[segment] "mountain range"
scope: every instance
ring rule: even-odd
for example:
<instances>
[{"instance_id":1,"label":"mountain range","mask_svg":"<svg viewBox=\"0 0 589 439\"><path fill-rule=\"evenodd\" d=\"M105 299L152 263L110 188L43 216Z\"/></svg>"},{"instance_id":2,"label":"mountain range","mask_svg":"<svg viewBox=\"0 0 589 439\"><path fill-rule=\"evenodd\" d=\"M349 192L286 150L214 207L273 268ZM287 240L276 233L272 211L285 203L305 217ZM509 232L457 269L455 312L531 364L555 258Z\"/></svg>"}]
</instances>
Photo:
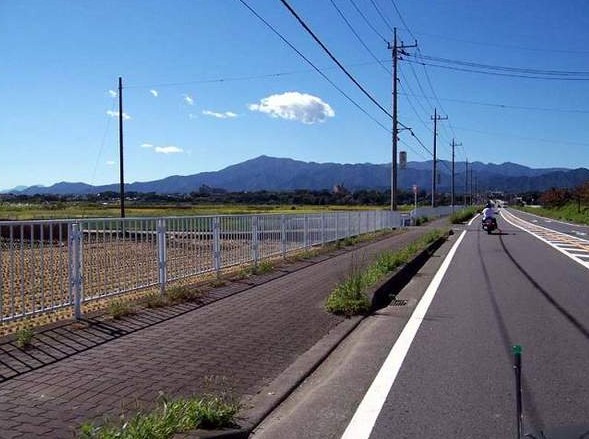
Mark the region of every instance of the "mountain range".
<instances>
[{"instance_id":1,"label":"mountain range","mask_svg":"<svg viewBox=\"0 0 589 439\"><path fill-rule=\"evenodd\" d=\"M125 190L145 193L176 194L198 191L203 186L222 189L233 192L266 190L271 191L287 191L299 189L318 190L331 189L336 185L342 185L349 190L369 189L384 190L390 187L391 164L347 164L304 162L291 159L261 156L214 172L206 172L184 176L170 176L160 180L125 184ZM562 168L535 169L513 163L493 164L469 163L469 172L473 170L477 186L482 190L492 190L514 193L546 190L552 187L571 188L589 180L589 170L585 168L570 169ZM71 195L93 194L119 190L119 184L95 186L84 183L60 182L49 187L35 186L15 188L4 193L32 195L38 194ZM427 191L431 191L432 171L432 161L408 162L405 168L398 170L398 189L409 191L414 184ZM449 192L451 185L451 161L437 161L437 169L439 174L437 188L438 192ZM455 167L455 193L463 193L466 181L464 162L456 162Z\"/></svg>"}]
</instances>

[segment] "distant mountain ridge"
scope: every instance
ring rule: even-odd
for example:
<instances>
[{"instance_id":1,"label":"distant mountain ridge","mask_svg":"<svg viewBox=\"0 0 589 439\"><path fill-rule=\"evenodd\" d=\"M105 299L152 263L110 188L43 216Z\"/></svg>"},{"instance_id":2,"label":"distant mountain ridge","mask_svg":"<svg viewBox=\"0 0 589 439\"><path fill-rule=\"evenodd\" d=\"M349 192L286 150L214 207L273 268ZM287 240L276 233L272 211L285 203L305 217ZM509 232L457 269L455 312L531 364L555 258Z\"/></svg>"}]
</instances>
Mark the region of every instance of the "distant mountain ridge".
<instances>
[{"instance_id":1,"label":"distant mountain ridge","mask_svg":"<svg viewBox=\"0 0 589 439\"><path fill-rule=\"evenodd\" d=\"M305 162L287 158L261 156L214 172L206 172L185 176L170 176L160 180L125 184L125 190L145 193L176 194L197 191L204 185L233 192L266 190L271 191L289 191L298 189L319 190L332 188L339 183L350 190L369 189L383 190L390 187L390 164L346 164ZM509 162L499 164L469 163L469 171L473 170L479 188L509 192L540 191L555 187L574 187L589 180L589 170L582 168L575 169L555 168L535 169ZM119 191L119 184L95 186L80 182L76 183L61 182L50 186L32 186L12 193L31 195L39 194L70 195L93 194L108 191ZM431 191L432 161L408 163L405 169L399 169L398 186L400 190L408 190L416 183L420 189ZM449 192L451 185L451 162L438 160L437 167L440 177L437 187L439 192ZM457 193L463 192L466 180L464 162L456 162L455 167L455 189Z\"/></svg>"}]
</instances>

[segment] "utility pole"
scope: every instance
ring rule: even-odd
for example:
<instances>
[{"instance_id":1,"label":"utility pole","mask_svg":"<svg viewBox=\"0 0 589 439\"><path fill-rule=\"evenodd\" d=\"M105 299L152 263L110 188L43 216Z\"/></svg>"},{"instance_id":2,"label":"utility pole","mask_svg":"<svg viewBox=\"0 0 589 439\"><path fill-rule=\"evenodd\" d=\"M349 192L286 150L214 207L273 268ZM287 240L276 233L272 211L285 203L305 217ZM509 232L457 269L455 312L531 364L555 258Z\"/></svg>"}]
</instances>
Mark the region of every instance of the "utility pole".
<instances>
[{"instance_id":1,"label":"utility pole","mask_svg":"<svg viewBox=\"0 0 589 439\"><path fill-rule=\"evenodd\" d=\"M393 44L388 43L388 49L392 50L393 76L392 80L393 84L393 115L392 138L392 153L391 176L391 210L393 211L397 210L397 152L398 130L397 85L398 81L397 72L397 65L400 55L407 55L404 49L408 48L417 47L417 42L413 45L404 45L402 41L399 46L397 42L397 30L395 26Z\"/></svg>"},{"instance_id":2,"label":"utility pole","mask_svg":"<svg viewBox=\"0 0 589 439\"><path fill-rule=\"evenodd\" d=\"M452 168L451 189L451 202L452 210L454 213L455 195L455 147L458 146L462 146L462 143L456 143L454 137L451 144L452 148Z\"/></svg>"},{"instance_id":3,"label":"utility pole","mask_svg":"<svg viewBox=\"0 0 589 439\"><path fill-rule=\"evenodd\" d=\"M121 218L125 218L125 204L124 181L124 165L123 158L124 160L123 147L123 116L122 93L122 77L119 77L118 82L118 90L119 112L119 151L120 159L119 157L120 165L120 212Z\"/></svg>"},{"instance_id":4,"label":"utility pole","mask_svg":"<svg viewBox=\"0 0 589 439\"><path fill-rule=\"evenodd\" d=\"M431 118L434 122L434 126L433 149L433 161L432 184L432 198L431 205L434 209L435 207L436 185L437 181L436 168L436 158L437 136L437 120L445 120L449 118L446 116L442 117L437 114L437 110L438 109L434 108L434 114Z\"/></svg>"},{"instance_id":5,"label":"utility pole","mask_svg":"<svg viewBox=\"0 0 589 439\"><path fill-rule=\"evenodd\" d=\"M467 200L468 188L468 159L466 159L465 166L465 180L464 199L464 203L465 207L468 206Z\"/></svg>"},{"instance_id":6,"label":"utility pole","mask_svg":"<svg viewBox=\"0 0 589 439\"><path fill-rule=\"evenodd\" d=\"M473 170L471 165L470 178L470 195L471 205L475 204L472 202L474 201L473 196L473 180L474 176L473 175Z\"/></svg>"}]
</instances>

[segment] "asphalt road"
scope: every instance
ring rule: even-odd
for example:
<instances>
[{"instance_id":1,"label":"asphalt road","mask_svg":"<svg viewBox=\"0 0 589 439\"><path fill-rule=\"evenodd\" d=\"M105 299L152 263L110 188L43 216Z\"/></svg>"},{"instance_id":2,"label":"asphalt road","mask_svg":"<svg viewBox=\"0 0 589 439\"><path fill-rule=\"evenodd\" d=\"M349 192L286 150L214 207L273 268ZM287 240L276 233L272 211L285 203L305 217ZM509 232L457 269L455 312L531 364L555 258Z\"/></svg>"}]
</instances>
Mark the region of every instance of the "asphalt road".
<instances>
[{"instance_id":1,"label":"asphalt road","mask_svg":"<svg viewBox=\"0 0 589 439\"><path fill-rule=\"evenodd\" d=\"M529 234L522 227L532 230L537 223L525 223L512 216L525 217L517 212L499 219L500 234L489 235L481 230L478 219L468 227L423 319L419 319L418 328L390 389L384 389L385 400L372 427L350 436L356 438L516 438L516 411L512 345L523 345L523 381L524 429L529 432L542 430L552 434L548 437L580 437L581 432L589 430L589 270L579 255L584 241L576 241L573 247L556 248L549 240ZM399 336L414 306L407 309L387 309L365 321L355 334L275 413L259 428L254 437L313 438L341 437L369 387ZM442 262L434 258L408 287L416 302L422 296L416 290L427 288L423 279L430 279ZM559 236L556 232L548 231L549 236ZM394 372L385 369L380 375Z\"/></svg>"}]
</instances>

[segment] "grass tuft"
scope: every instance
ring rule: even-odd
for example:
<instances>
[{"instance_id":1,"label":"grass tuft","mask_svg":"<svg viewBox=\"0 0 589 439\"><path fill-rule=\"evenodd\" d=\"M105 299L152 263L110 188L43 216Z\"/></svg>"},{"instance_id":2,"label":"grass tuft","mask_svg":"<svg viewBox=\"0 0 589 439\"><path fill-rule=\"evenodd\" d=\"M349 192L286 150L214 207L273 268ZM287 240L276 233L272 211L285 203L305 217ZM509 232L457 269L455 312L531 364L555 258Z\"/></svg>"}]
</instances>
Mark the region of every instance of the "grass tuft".
<instances>
[{"instance_id":1,"label":"grass tuft","mask_svg":"<svg viewBox=\"0 0 589 439\"><path fill-rule=\"evenodd\" d=\"M114 425L107 423L99 426L88 422L83 424L80 428L80 439L136 439L141 438L166 439L174 437L174 435L199 428L208 429L215 429L227 427L234 425L234 419L240 407L238 403L222 396L207 395L184 399L168 400L162 396L155 410L149 413L140 412L131 417L121 415L120 424Z\"/></svg>"},{"instance_id":2,"label":"grass tuft","mask_svg":"<svg viewBox=\"0 0 589 439\"><path fill-rule=\"evenodd\" d=\"M16 337L15 341L16 345L19 349L25 349L31 346L35 334L33 328L28 325L22 328L21 328L16 331Z\"/></svg>"},{"instance_id":3,"label":"grass tuft","mask_svg":"<svg viewBox=\"0 0 589 439\"><path fill-rule=\"evenodd\" d=\"M337 285L327 299L325 306L327 311L335 314L349 316L362 314L369 311L371 304L365 291L375 284L388 274L407 262L414 256L443 235L441 230L436 229L430 231L421 238L398 251L381 253L376 259L374 263L362 270L353 262L347 279Z\"/></svg>"},{"instance_id":4,"label":"grass tuft","mask_svg":"<svg viewBox=\"0 0 589 439\"><path fill-rule=\"evenodd\" d=\"M135 314L136 310L132 306L130 302L125 300L114 300L108 304L108 312L112 317L113 319L117 320L122 318L128 316Z\"/></svg>"},{"instance_id":5,"label":"grass tuft","mask_svg":"<svg viewBox=\"0 0 589 439\"><path fill-rule=\"evenodd\" d=\"M191 286L186 286L179 286L173 287L168 289L166 293L168 301L172 304L176 304L190 302L194 302L200 300L204 294L201 291Z\"/></svg>"}]
</instances>

